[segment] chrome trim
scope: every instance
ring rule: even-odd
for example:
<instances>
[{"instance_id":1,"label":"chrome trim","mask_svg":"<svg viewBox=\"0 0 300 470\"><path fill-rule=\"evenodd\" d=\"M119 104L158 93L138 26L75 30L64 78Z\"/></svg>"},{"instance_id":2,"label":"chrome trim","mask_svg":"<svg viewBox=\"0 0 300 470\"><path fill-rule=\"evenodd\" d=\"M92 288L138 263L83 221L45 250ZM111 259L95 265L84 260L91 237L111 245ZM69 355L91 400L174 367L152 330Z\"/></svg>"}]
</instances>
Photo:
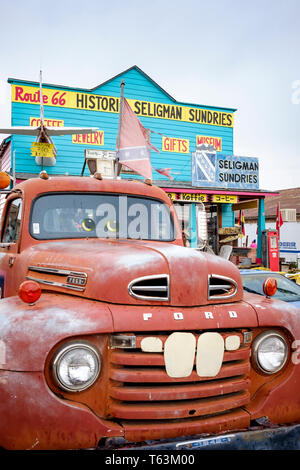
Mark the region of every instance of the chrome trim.
<instances>
[{"instance_id":1,"label":"chrome trim","mask_svg":"<svg viewBox=\"0 0 300 470\"><path fill-rule=\"evenodd\" d=\"M79 392L85 390L91 386L98 379L101 369L101 357L98 351L95 346L85 341L76 341L76 340L61 347L55 354L52 359L52 363L53 377L57 385L62 389L68 391L75 392ZM72 350L78 348L88 349L87 350L95 355L97 364L97 369L95 374L92 380L89 380L85 386L78 387L74 386L74 388L66 386L60 379L57 371L61 359L65 353Z\"/></svg>"},{"instance_id":2,"label":"chrome trim","mask_svg":"<svg viewBox=\"0 0 300 470\"><path fill-rule=\"evenodd\" d=\"M146 276L134 279L128 285L128 291L131 296L141 300L168 301L169 301L169 275L165 274L161 274L155 275ZM134 287L134 284L143 281L152 280L154 279L166 279L167 281L166 286L150 286L152 285L146 286L138 286ZM133 293L133 289L140 290L147 290L159 292L166 292L166 297L141 295L134 292Z\"/></svg>"},{"instance_id":3,"label":"chrome trim","mask_svg":"<svg viewBox=\"0 0 300 470\"><path fill-rule=\"evenodd\" d=\"M67 270L52 268L40 266L30 266L29 265L28 270L39 272L42 272L48 274L64 275L69 276L77 276L87 278L87 274L83 272L79 272Z\"/></svg>"},{"instance_id":4,"label":"chrome trim","mask_svg":"<svg viewBox=\"0 0 300 470\"><path fill-rule=\"evenodd\" d=\"M284 336L279 333L279 332L270 330L272 331L266 331L257 336L254 341L252 346L253 356L253 357L255 361L255 365L264 373L270 375L274 374L281 370L283 368L287 361L288 355L288 344ZM258 359L258 350L262 342L267 338L273 336L281 339L285 347L285 350L284 359L281 365L272 371L269 371L263 368Z\"/></svg>"},{"instance_id":5,"label":"chrome trim","mask_svg":"<svg viewBox=\"0 0 300 470\"><path fill-rule=\"evenodd\" d=\"M238 290L238 285L236 281L230 278L220 275L214 274L210 274L212 275L208 275L208 300L214 300L229 299L235 296ZM211 291L222 289L227 289L225 288L232 289L230 288L234 287L234 292L229 294L225 292L225 293L221 295L217 295L211 294ZM230 283L228 285L224 284L216 285L210 285L210 280L213 279L219 279L223 281Z\"/></svg>"},{"instance_id":6,"label":"chrome trim","mask_svg":"<svg viewBox=\"0 0 300 470\"><path fill-rule=\"evenodd\" d=\"M151 286L151 290L156 291L161 291L163 292L167 290L167 285L166 287L164 286ZM143 287L144 286L134 286L134 290L143 290L147 289L147 286Z\"/></svg>"},{"instance_id":7,"label":"chrome trim","mask_svg":"<svg viewBox=\"0 0 300 470\"><path fill-rule=\"evenodd\" d=\"M39 283L56 287L60 287L73 290L80 291L84 291L85 287L72 285L58 282L41 279L30 276L26 276L26 279L35 281Z\"/></svg>"},{"instance_id":8,"label":"chrome trim","mask_svg":"<svg viewBox=\"0 0 300 470\"><path fill-rule=\"evenodd\" d=\"M68 270L39 266L29 266L27 271L40 272L38 273L51 274L61 276L67 276L66 282L62 283L49 280L42 279L36 278L29 276L25 277L30 280L34 280L40 283L57 287L61 287L73 290L80 291L84 291L87 281L87 274L83 272L80 272Z\"/></svg>"}]
</instances>

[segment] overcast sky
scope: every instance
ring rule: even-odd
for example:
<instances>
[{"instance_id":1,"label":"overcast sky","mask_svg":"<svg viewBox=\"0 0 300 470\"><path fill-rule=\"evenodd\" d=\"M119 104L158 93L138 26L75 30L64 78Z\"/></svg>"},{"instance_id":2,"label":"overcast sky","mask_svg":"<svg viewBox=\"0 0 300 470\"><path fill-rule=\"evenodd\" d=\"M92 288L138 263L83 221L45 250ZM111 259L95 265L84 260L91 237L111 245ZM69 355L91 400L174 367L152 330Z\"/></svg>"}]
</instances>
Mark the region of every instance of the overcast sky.
<instances>
[{"instance_id":1,"label":"overcast sky","mask_svg":"<svg viewBox=\"0 0 300 470\"><path fill-rule=\"evenodd\" d=\"M10 126L10 86L6 83L9 77L33 81L39 81L39 68L43 68L43 82L85 88L91 88L134 65L138 66L178 101L206 105L236 108L234 132L234 155L258 157L260 164L260 189L273 190L300 187L300 0L265 0L246 2L239 0L85 0L54 0L48 1L26 0L0 0L1 25L0 30L0 127Z\"/></svg>"}]
</instances>

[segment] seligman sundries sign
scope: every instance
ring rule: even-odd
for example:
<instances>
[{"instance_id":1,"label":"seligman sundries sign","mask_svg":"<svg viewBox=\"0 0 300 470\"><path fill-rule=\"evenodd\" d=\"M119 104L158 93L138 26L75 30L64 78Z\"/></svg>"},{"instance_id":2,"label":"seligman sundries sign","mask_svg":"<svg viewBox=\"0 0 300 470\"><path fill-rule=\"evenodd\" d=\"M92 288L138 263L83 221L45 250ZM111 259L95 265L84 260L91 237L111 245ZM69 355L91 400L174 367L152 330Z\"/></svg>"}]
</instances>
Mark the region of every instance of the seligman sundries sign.
<instances>
[{"instance_id":1,"label":"seligman sundries sign","mask_svg":"<svg viewBox=\"0 0 300 470\"><path fill-rule=\"evenodd\" d=\"M213 150L197 149L192 154L192 184L195 186L207 187L224 188L259 189L259 163L257 158L245 157L221 154Z\"/></svg>"}]
</instances>

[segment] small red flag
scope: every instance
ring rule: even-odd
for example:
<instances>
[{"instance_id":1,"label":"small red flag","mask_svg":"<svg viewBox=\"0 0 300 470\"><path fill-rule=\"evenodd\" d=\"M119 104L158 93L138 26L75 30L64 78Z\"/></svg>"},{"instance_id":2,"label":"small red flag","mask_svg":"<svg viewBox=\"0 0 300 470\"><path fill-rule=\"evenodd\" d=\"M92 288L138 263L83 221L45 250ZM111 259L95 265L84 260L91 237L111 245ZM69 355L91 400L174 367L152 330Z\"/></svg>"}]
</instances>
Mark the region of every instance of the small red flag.
<instances>
[{"instance_id":1,"label":"small red flag","mask_svg":"<svg viewBox=\"0 0 300 470\"><path fill-rule=\"evenodd\" d=\"M155 168L156 171L161 174L168 177L171 181L172 180L174 179L171 174L171 168L165 168L159 169Z\"/></svg>"},{"instance_id":2,"label":"small red flag","mask_svg":"<svg viewBox=\"0 0 300 470\"><path fill-rule=\"evenodd\" d=\"M150 152L149 145L147 141L147 135L146 130L143 126L125 98L124 97L121 121L121 126L119 140L119 148L117 148L116 156L119 160L119 163L128 167L137 173L143 176L147 179L152 179L152 169L150 159Z\"/></svg>"},{"instance_id":3,"label":"small red flag","mask_svg":"<svg viewBox=\"0 0 300 470\"><path fill-rule=\"evenodd\" d=\"M283 222L281 212L279 207L279 203L277 206L277 210L276 225L276 229L278 232L279 233L280 228L283 224Z\"/></svg>"},{"instance_id":4,"label":"small red flag","mask_svg":"<svg viewBox=\"0 0 300 470\"><path fill-rule=\"evenodd\" d=\"M150 140L150 129L146 129L141 123L139 120L139 124L144 137L146 139L147 143L148 146L152 148L152 149L158 153L160 153L160 151L155 147L153 145ZM149 131L149 134L146 132Z\"/></svg>"},{"instance_id":5,"label":"small red flag","mask_svg":"<svg viewBox=\"0 0 300 470\"><path fill-rule=\"evenodd\" d=\"M241 211L239 213L239 218L238 225L242 226L241 227L242 234L245 235L245 224L244 213L245 212Z\"/></svg>"}]
</instances>

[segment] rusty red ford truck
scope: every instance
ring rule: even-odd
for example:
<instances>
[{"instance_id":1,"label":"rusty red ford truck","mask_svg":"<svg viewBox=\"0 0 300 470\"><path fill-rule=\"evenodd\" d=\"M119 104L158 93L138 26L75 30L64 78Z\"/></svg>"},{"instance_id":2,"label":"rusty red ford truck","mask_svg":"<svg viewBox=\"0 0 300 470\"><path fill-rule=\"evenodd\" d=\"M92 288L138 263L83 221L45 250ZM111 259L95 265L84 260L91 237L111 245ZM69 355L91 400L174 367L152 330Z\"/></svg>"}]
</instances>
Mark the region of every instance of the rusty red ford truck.
<instances>
[{"instance_id":1,"label":"rusty red ford truck","mask_svg":"<svg viewBox=\"0 0 300 470\"><path fill-rule=\"evenodd\" d=\"M48 177L44 174L16 185L7 196L2 216L0 254L0 417L0 448L10 450L37 449L41 450L86 449L168 449L235 448L256 448L257 443L267 442L271 446L284 445L294 449L299 441L300 406L300 311L271 298L244 293L239 271L232 263L214 255L185 247L173 204L163 190L145 183L97 177Z\"/></svg>"}]
</instances>

